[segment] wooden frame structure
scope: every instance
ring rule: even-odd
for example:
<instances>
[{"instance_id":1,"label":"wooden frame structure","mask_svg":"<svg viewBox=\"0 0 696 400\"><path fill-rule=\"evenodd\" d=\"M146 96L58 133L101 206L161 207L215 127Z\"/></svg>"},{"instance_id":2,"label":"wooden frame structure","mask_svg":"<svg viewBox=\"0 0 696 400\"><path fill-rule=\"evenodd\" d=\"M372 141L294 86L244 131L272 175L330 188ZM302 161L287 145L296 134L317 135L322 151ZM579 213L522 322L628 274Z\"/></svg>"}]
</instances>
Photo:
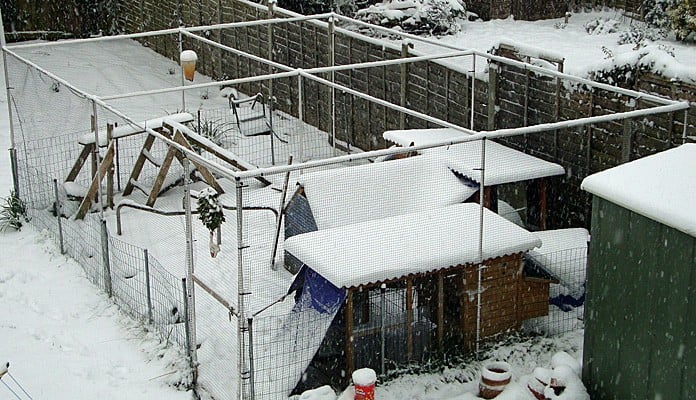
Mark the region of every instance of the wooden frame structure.
<instances>
[{"instance_id":1,"label":"wooden frame structure","mask_svg":"<svg viewBox=\"0 0 696 400\"><path fill-rule=\"evenodd\" d=\"M98 134L99 146L95 138L86 135L79 141L83 148L66 178L65 183L74 182L91 155L92 177L89 185L81 194L73 196L82 198L75 219L83 219L98 196L100 182L107 177L107 202L109 207L113 208L114 188L114 171L118 150L118 139L147 132L141 128L118 127L108 124L105 136ZM122 193L123 197L132 194L134 189L139 189L149 197L145 204L151 208L164 188L165 180L174 159L183 164L185 155L175 147L170 145L162 161L156 159L151 152L156 139L155 135L148 133ZM255 167L244 162L240 158L190 129L184 123L192 121L193 117L188 112L146 121L141 124L155 130L172 141L192 151L195 146L214 155L238 170L248 170ZM224 193L224 190L210 170L201 163L194 160L189 160L200 174L204 181L219 193ZM138 181L147 162L159 169L152 187L147 188ZM270 181L263 177L257 178L263 185L271 185ZM103 155L99 154L98 147L105 147L106 151Z\"/></svg>"}]
</instances>

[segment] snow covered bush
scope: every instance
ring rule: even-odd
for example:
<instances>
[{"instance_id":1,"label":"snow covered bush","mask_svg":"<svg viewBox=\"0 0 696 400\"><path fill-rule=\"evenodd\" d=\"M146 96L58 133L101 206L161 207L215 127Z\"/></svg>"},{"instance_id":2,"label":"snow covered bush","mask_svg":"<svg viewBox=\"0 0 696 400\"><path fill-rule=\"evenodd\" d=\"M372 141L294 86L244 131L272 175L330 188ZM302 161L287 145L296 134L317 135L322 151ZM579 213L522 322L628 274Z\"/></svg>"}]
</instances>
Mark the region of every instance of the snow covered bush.
<instances>
[{"instance_id":1,"label":"snow covered bush","mask_svg":"<svg viewBox=\"0 0 696 400\"><path fill-rule=\"evenodd\" d=\"M27 215L27 209L25 204L17 195L14 191L10 191L10 196L4 199L2 205L0 205L0 231L4 231L10 228L18 230L23 226L23 223L29 222L29 218Z\"/></svg>"},{"instance_id":2,"label":"snow covered bush","mask_svg":"<svg viewBox=\"0 0 696 400\"><path fill-rule=\"evenodd\" d=\"M644 24L637 23L632 25L627 29L621 32L619 36L618 44L635 44L635 50L645 46L647 41L651 42L664 39L667 33L662 29L650 27Z\"/></svg>"},{"instance_id":3,"label":"snow covered bush","mask_svg":"<svg viewBox=\"0 0 696 400\"><path fill-rule=\"evenodd\" d=\"M280 7L307 15L332 11L332 6L334 7L334 11L340 14L351 16L357 10L365 7L372 3L377 2L374 0L279 0L278 4Z\"/></svg>"},{"instance_id":4,"label":"snow covered bush","mask_svg":"<svg viewBox=\"0 0 696 400\"><path fill-rule=\"evenodd\" d=\"M201 191L197 203L197 210L199 214L199 218L204 225L210 232L210 242L209 244L211 257L215 257L220 250L219 245L214 242L214 231L218 229L225 220L224 212L219 200L219 193L212 188L209 187Z\"/></svg>"},{"instance_id":5,"label":"snow covered bush","mask_svg":"<svg viewBox=\"0 0 696 400\"><path fill-rule=\"evenodd\" d=\"M466 15L465 3L461 0L385 0L382 2L360 10L356 14L356 18L371 23L387 27L400 29L408 32L438 34L453 34L460 30L459 20Z\"/></svg>"},{"instance_id":6,"label":"snow covered bush","mask_svg":"<svg viewBox=\"0 0 696 400\"><path fill-rule=\"evenodd\" d=\"M677 5L669 10L668 13L671 19L671 28L675 33L677 39L684 41L692 41L696 40L696 0L682 0L684 1L679 1Z\"/></svg>"},{"instance_id":7,"label":"snow covered bush","mask_svg":"<svg viewBox=\"0 0 696 400\"><path fill-rule=\"evenodd\" d=\"M671 24L671 18L668 11L672 9L679 3L679 0L643 0L642 6L645 11L644 19L647 24L653 27L660 28L670 28Z\"/></svg>"},{"instance_id":8,"label":"snow covered bush","mask_svg":"<svg viewBox=\"0 0 696 400\"><path fill-rule=\"evenodd\" d=\"M584 26L587 33L591 35L600 35L613 33L617 32L620 22L614 19L603 18L599 18L588 22Z\"/></svg>"}]
</instances>

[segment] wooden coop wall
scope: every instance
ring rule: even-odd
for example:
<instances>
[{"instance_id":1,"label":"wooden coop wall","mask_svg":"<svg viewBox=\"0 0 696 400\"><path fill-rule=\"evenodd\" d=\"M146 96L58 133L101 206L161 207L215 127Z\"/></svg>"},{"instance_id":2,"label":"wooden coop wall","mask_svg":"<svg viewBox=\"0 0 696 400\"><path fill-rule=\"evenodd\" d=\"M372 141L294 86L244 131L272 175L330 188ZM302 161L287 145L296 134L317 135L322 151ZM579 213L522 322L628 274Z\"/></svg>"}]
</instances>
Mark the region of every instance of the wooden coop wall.
<instances>
[{"instance_id":1,"label":"wooden coop wall","mask_svg":"<svg viewBox=\"0 0 696 400\"><path fill-rule=\"evenodd\" d=\"M463 355L476 348L478 300L476 294L478 283L477 265L459 265L447 269L349 289L345 307L342 312L341 320L345 330L345 353L348 372L366 366L380 371L380 327L376 321L372 321L380 312L374 309L380 302L380 287L383 283L391 292L390 301L399 303L401 317L386 325L388 339L399 343L387 343L385 356L388 365L394 366L415 362L422 362L444 355ZM520 253L488 260L482 274L481 315L481 338L485 340L508 331L519 329L525 319L542 316L548 314L549 281L536 278L527 278L522 273L523 257ZM399 299L395 300L394 291L399 291Z\"/></svg>"}]
</instances>

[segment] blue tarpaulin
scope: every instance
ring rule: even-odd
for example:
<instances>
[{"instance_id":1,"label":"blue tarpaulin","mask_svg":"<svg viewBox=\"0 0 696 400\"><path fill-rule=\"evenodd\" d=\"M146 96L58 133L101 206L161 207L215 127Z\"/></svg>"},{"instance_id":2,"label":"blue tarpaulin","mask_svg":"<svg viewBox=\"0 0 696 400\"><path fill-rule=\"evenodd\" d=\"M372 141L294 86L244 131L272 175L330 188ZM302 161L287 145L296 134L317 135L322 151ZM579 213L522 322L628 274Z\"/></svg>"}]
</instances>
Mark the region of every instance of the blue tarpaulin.
<instances>
[{"instance_id":1,"label":"blue tarpaulin","mask_svg":"<svg viewBox=\"0 0 696 400\"><path fill-rule=\"evenodd\" d=\"M326 313L331 314L337 312L340 307L343 303L346 297L346 290L338 288L306 265L304 265L296 276L290 288L288 293L296 291L295 299L296 301L293 311L298 312L313 309L322 313Z\"/></svg>"}]
</instances>

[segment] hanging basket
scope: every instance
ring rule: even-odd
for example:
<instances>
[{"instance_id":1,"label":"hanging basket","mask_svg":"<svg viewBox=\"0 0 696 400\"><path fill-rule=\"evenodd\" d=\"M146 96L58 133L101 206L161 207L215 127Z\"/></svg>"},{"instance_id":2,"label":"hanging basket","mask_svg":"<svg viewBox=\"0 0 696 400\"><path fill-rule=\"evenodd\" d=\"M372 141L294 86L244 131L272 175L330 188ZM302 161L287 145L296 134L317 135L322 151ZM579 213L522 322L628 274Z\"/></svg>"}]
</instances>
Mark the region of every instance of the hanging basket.
<instances>
[{"instance_id":1,"label":"hanging basket","mask_svg":"<svg viewBox=\"0 0 696 400\"><path fill-rule=\"evenodd\" d=\"M506 386L511 380L511 366L506 362L499 361L487 364L482 368L479 386L479 397L486 399L492 399L496 397L504 390Z\"/></svg>"}]
</instances>

